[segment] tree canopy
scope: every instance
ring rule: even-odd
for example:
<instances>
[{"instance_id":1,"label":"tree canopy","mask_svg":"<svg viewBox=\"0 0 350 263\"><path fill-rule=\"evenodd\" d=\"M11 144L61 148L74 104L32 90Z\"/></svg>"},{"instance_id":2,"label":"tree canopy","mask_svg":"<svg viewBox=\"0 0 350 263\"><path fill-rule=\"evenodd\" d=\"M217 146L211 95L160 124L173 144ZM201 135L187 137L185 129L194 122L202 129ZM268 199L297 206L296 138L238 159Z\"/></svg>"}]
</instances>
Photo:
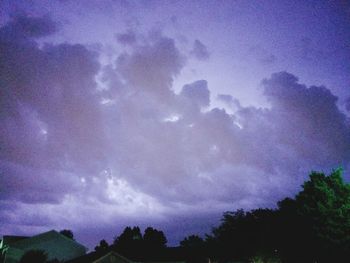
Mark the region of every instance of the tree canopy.
<instances>
[{"instance_id":1,"label":"tree canopy","mask_svg":"<svg viewBox=\"0 0 350 263\"><path fill-rule=\"evenodd\" d=\"M144 245L150 248L162 248L166 247L167 240L163 232L163 231L158 230L151 227L147 227L144 232L143 239Z\"/></svg>"},{"instance_id":2,"label":"tree canopy","mask_svg":"<svg viewBox=\"0 0 350 263\"><path fill-rule=\"evenodd\" d=\"M137 226L132 227L128 226L123 230L122 234L114 239L113 245L117 250L122 251L126 251L132 248L138 250L138 251L150 249L161 249L166 247L167 240L163 232L163 231L158 230L151 227L147 227L142 235L140 228Z\"/></svg>"},{"instance_id":3,"label":"tree canopy","mask_svg":"<svg viewBox=\"0 0 350 263\"><path fill-rule=\"evenodd\" d=\"M98 252L107 251L109 248L109 246L106 240L102 239L99 244L99 246L98 244L95 248L95 251Z\"/></svg>"},{"instance_id":4,"label":"tree canopy","mask_svg":"<svg viewBox=\"0 0 350 263\"><path fill-rule=\"evenodd\" d=\"M288 197L278 202L276 209L262 208L246 211L240 209L224 213L220 224L212 229L211 233L206 235L205 240L196 235L190 235L180 242L181 249L190 255L194 255L193 262L197 260L196 255L212 257L220 262L230 260L239 260L255 262L285 262L289 263L302 262L348 262L350 255L350 185L344 182L342 175L342 169L332 170L328 176L322 172L311 172L308 180L303 183L301 191L292 198ZM119 236L115 238L111 248L121 252L126 255L130 253L145 255L150 252L159 251L166 247L167 240L163 232L151 227L146 228L143 234L138 226L131 227L127 226ZM95 247L97 252L109 248L106 241L101 240L100 245Z\"/></svg>"},{"instance_id":5,"label":"tree canopy","mask_svg":"<svg viewBox=\"0 0 350 263\"><path fill-rule=\"evenodd\" d=\"M61 230L60 233L61 234L73 240L74 240L74 235L72 231L67 229L63 229L65 230Z\"/></svg>"},{"instance_id":6,"label":"tree canopy","mask_svg":"<svg viewBox=\"0 0 350 263\"><path fill-rule=\"evenodd\" d=\"M282 230L291 238L288 240L282 240L285 247L293 246L298 248L300 254L307 255L310 259L315 260L330 257L333 261L336 257L340 260L347 255L350 250L350 186L343 181L342 174L342 169L336 169L328 176L320 172L312 172L310 175L310 180L306 181L302 186L302 191L299 192L294 199L285 199L279 203L279 210L281 218L284 222L288 222L288 226L285 226Z\"/></svg>"},{"instance_id":7,"label":"tree canopy","mask_svg":"<svg viewBox=\"0 0 350 263\"><path fill-rule=\"evenodd\" d=\"M293 198L286 198L278 203L278 209L257 209L246 212L241 209L231 212L225 212L220 225L214 228L204 241L204 246L209 250L211 254L223 260L230 259L252 259L256 260L256 256L268 262L278 262L278 257L284 262L347 262L350 256L350 185L344 182L341 168L333 171L328 176L321 172L311 172L309 179L302 186L302 190ZM189 236L179 243L182 247L202 242L195 236Z\"/></svg>"},{"instance_id":8,"label":"tree canopy","mask_svg":"<svg viewBox=\"0 0 350 263\"><path fill-rule=\"evenodd\" d=\"M202 248L204 245L204 241L200 236L196 235L191 235L180 241L180 246L186 248Z\"/></svg>"}]
</instances>

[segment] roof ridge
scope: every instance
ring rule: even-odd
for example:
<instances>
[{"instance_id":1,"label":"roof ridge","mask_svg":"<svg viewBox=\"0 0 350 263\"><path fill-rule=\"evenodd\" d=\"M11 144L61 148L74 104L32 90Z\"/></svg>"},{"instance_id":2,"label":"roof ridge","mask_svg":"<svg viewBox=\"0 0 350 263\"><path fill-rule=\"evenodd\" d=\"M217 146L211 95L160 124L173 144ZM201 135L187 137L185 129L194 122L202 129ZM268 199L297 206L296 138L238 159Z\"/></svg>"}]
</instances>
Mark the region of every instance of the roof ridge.
<instances>
[{"instance_id":1,"label":"roof ridge","mask_svg":"<svg viewBox=\"0 0 350 263\"><path fill-rule=\"evenodd\" d=\"M135 262L123 256L117 252L112 250L113 251L110 251L103 256L97 259L98 260L100 261L101 260L112 254L114 254L120 258L126 261L126 262L133 263ZM96 262L96 260L92 262L92 263Z\"/></svg>"},{"instance_id":2,"label":"roof ridge","mask_svg":"<svg viewBox=\"0 0 350 263\"><path fill-rule=\"evenodd\" d=\"M67 240L72 243L85 249L86 252L87 248L88 247L86 247L75 240L71 239L60 233L56 230L55 229L51 229L51 230L41 233L34 235L25 239L26 240L30 239L34 239L34 240L39 238L43 236L45 236L51 233L55 234L55 235L59 236L64 239ZM19 244L23 241L25 240L21 239L13 243L14 244Z\"/></svg>"}]
</instances>

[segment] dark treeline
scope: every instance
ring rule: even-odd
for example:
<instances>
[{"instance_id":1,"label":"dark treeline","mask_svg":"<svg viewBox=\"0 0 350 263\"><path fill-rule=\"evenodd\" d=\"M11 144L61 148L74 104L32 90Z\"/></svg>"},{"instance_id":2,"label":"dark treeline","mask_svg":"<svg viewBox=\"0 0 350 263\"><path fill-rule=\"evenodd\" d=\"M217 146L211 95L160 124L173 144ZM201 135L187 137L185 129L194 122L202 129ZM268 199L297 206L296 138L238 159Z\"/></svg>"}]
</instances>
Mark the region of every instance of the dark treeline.
<instances>
[{"instance_id":1,"label":"dark treeline","mask_svg":"<svg viewBox=\"0 0 350 263\"><path fill-rule=\"evenodd\" d=\"M141 260L149 257L156 253L160 253L162 251L166 248L167 240L163 232L154 228L150 227L146 228L143 234L138 226L131 227L127 226L124 230L121 235L117 236L110 246L105 240L101 240L99 244L95 247L95 251L99 253L103 253L107 251L113 250L118 252L124 256L134 259Z\"/></svg>"},{"instance_id":2,"label":"dark treeline","mask_svg":"<svg viewBox=\"0 0 350 263\"><path fill-rule=\"evenodd\" d=\"M311 172L309 180L302 185L302 190L293 198L286 198L278 203L276 209L255 209L247 212L241 209L231 212L225 212L219 226L212 229L211 233L205 235L205 239L195 235L188 236L180 242L180 247L195 258L210 258L220 262L225 262L235 260L241 260L249 262L348 262L350 257L350 186L343 181L341 169L336 169L328 176L319 172ZM166 239L163 232L149 227L142 236L139 227L127 227L121 235L115 239L112 247L123 254L128 255L129 251L154 251L166 247ZM101 243L97 248L103 247Z\"/></svg>"},{"instance_id":3,"label":"dark treeline","mask_svg":"<svg viewBox=\"0 0 350 263\"><path fill-rule=\"evenodd\" d=\"M102 255L113 250L134 261L141 262L155 261L159 262L170 260L181 261L185 260L190 263L207 262L209 257L212 262L264 262L273 263L284 262L288 263L335 262L349 262L350 256L350 185L343 181L341 169L336 169L328 176L319 172L311 172L309 180L302 185L302 190L293 198L286 198L277 203L277 209L255 209L250 211L238 210L224 213L220 224L203 238L197 235L191 235L183 239L180 243L180 247L174 248L166 247L167 239L162 231L149 227L142 233L139 227L126 227L122 233L114 239L113 243L109 245L104 239L95 248L95 254ZM32 257L45 258L37 250L24 256L21 262L32 262ZM64 230L60 232L73 240L73 233L69 230ZM43 259L35 262L47 262Z\"/></svg>"},{"instance_id":4,"label":"dark treeline","mask_svg":"<svg viewBox=\"0 0 350 263\"><path fill-rule=\"evenodd\" d=\"M293 199L287 198L278 203L278 209L257 209L246 212L242 210L224 213L221 224L215 228L203 239L195 235L187 237L179 244L183 247L192 248L202 254L206 253L220 261L224 262L230 260L242 260L254 262L349 262L350 256L350 186L342 180L342 169L334 170L328 177L324 173L312 172L309 180L302 185L302 189Z\"/></svg>"},{"instance_id":5,"label":"dark treeline","mask_svg":"<svg viewBox=\"0 0 350 263\"><path fill-rule=\"evenodd\" d=\"M142 234L139 227L126 227L123 232L120 236L116 237L113 243L113 247L124 254L124 255L129 253L131 247L137 251L143 250L147 251L154 250L158 250L166 247L167 240L163 232L159 230L155 229L151 227L146 228L143 235Z\"/></svg>"}]
</instances>

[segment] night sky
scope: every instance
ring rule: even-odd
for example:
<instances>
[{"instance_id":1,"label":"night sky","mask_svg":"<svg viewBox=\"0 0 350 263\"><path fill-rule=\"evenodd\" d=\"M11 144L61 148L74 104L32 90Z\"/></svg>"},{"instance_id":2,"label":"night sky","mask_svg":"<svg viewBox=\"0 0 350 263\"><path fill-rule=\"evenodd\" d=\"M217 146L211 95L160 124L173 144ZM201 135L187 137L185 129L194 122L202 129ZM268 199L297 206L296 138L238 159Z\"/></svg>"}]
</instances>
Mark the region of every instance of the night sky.
<instances>
[{"instance_id":1,"label":"night sky","mask_svg":"<svg viewBox=\"0 0 350 263\"><path fill-rule=\"evenodd\" d=\"M345 170L345 178L349 182L350 146L350 4L347 0L322 1L229 1L153 1L121 0L83 1L67 0L33 1L1 0L0 8L0 234L30 235L53 229L72 229L78 241L92 248L103 238L110 242L127 225L152 226L164 231L171 246L189 234L203 234L219 223L222 212L242 208L275 207L277 201L297 193L311 170L326 171L342 166Z\"/></svg>"}]
</instances>

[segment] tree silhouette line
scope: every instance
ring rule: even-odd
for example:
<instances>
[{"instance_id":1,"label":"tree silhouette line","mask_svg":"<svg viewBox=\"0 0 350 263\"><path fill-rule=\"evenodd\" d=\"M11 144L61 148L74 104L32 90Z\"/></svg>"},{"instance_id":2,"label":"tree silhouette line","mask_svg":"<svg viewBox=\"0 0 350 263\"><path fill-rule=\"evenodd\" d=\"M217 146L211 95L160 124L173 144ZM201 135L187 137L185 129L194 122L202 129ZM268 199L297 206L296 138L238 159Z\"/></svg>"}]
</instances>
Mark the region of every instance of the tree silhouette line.
<instances>
[{"instance_id":1,"label":"tree silhouette line","mask_svg":"<svg viewBox=\"0 0 350 263\"><path fill-rule=\"evenodd\" d=\"M342 169L336 169L328 176L320 172L311 172L309 180L302 185L302 190L293 198L286 198L277 203L277 209L256 209L246 212L241 209L231 212L225 212L220 225L212 229L212 232L203 239L195 235L191 235L179 243L184 247L191 247L202 253L213 255L220 261L228 261L234 259L255 262L289 262L293 263L314 262L349 262L350 258L350 185L343 182Z\"/></svg>"},{"instance_id":2,"label":"tree silhouette line","mask_svg":"<svg viewBox=\"0 0 350 263\"><path fill-rule=\"evenodd\" d=\"M276 209L262 208L245 211L241 209L224 213L220 224L202 238L198 235L191 235L185 238L180 242L180 246L176 253L181 253L186 256L186 262L207 262L208 258L217 262L231 262L237 260L244 262L266 262L273 263L284 262L288 263L329 262L349 262L350 256L350 185L344 182L342 175L342 169L335 169L328 176L321 172L311 172L309 179L302 186L302 190L293 198L286 198L278 202ZM167 249L167 239L162 231L150 227L146 228L143 234L138 226L131 227L127 226L120 235L116 237L110 246L104 239L95 248L95 253L104 253L108 251L116 251L127 257L131 257L135 260L141 261L153 254L160 254ZM63 234L73 239L73 233L69 230L63 230ZM34 261L25 261L26 253L22 259L22 263Z\"/></svg>"}]
</instances>

